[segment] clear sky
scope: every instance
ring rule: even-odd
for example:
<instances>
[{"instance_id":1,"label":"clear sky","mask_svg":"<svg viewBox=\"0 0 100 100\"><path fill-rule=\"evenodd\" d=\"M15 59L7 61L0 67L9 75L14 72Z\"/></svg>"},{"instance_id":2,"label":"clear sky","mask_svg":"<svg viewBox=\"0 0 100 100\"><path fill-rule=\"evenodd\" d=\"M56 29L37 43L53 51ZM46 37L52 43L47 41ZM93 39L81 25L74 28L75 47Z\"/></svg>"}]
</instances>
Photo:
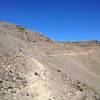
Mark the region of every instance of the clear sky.
<instances>
[{"instance_id":1,"label":"clear sky","mask_svg":"<svg viewBox=\"0 0 100 100\"><path fill-rule=\"evenodd\" d=\"M21 25L30 29L34 31L36 31L44 33L44 35L48 36L48 37L57 41L74 41L87 40L91 40L95 39L100 40L100 0L0 0L0 20L2 20L17 24Z\"/></svg>"}]
</instances>

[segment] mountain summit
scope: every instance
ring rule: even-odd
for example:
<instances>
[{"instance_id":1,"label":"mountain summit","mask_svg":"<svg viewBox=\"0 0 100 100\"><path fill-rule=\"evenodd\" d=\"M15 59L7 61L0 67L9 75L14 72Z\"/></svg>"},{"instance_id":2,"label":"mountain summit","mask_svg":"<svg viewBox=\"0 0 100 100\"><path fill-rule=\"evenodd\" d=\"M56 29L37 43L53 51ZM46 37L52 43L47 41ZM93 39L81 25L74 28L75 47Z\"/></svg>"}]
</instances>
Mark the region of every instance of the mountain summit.
<instances>
[{"instance_id":1,"label":"mountain summit","mask_svg":"<svg viewBox=\"0 0 100 100\"><path fill-rule=\"evenodd\" d=\"M100 46L100 42L95 40L91 41L81 42L55 42L47 37L37 32L33 32L25 28L18 25L6 23L1 21L0 24L0 100L100 100Z\"/></svg>"}]
</instances>

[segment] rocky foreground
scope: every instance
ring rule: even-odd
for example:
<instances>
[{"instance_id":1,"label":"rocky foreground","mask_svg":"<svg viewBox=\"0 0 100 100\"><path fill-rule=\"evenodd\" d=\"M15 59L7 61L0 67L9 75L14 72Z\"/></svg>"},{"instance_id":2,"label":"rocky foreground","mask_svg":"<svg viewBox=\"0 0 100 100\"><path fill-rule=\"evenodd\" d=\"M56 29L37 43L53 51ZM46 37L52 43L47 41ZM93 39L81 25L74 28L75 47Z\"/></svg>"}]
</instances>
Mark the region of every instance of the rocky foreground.
<instances>
[{"instance_id":1,"label":"rocky foreground","mask_svg":"<svg viewBox=\"0 0 100 100\"><path fill-rule=\"evenodd\" d=\"M100 100L100 46L100 42L98 41L76 42L55 42L48 38L37 32L33 32L17 25L11 24L4 22L0 22L0 100Z\"/></svg>"}]
</instances>

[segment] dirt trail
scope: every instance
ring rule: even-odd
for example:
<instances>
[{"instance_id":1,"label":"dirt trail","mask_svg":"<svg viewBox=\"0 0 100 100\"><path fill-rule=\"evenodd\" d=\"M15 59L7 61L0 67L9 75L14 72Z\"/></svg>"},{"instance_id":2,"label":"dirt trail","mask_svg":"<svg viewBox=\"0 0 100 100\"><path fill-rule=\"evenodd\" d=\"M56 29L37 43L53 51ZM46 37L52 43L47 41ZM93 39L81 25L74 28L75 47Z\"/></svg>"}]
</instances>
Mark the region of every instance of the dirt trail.
<instances>
[{"instance_id":1,"label":"dirt trail","mask_svg":"<svg viewBox=\"0 0 100 100\"><path fill-rule=\"evenodd\" d=\"M37 73L40 75L36 75L39 77L34 77L34 72L29 73L28 77L27 75L28 82L28 86L26 87L26 91L27 89L29 93L34 94L34 100L49 100L51 93L50 89L45 85L49 85L48 81L46 81L46 77L43 73L46 71L45 66L41 63L39 62L31 56L22 54L21 52L20 55L25 56L23 57L28 58L31 62L32 64L33 62L36 63L37 69Z\"/></svg>"}]
</instances>

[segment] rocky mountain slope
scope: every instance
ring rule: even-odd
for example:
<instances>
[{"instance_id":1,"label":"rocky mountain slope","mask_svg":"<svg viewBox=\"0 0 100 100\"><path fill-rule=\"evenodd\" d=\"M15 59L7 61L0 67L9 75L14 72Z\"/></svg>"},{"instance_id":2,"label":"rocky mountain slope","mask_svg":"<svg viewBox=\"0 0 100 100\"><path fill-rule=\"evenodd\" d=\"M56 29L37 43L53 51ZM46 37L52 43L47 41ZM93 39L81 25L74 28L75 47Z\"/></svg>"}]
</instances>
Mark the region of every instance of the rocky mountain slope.
<instances>
[{"instance_id":1,"label":"rocky mountain slope","mask_svg":"<svg viewBox=\"0 0 100 100\"><path fill-rule=\"evenodd\" d=\"M100 100L100 46L100 42L98 41L76 42L55 42L46 37L39 33L35 32L33 32L17 25L11 24L4 22L0 22L0 100Z\"/></svg>"}]
</instances>

